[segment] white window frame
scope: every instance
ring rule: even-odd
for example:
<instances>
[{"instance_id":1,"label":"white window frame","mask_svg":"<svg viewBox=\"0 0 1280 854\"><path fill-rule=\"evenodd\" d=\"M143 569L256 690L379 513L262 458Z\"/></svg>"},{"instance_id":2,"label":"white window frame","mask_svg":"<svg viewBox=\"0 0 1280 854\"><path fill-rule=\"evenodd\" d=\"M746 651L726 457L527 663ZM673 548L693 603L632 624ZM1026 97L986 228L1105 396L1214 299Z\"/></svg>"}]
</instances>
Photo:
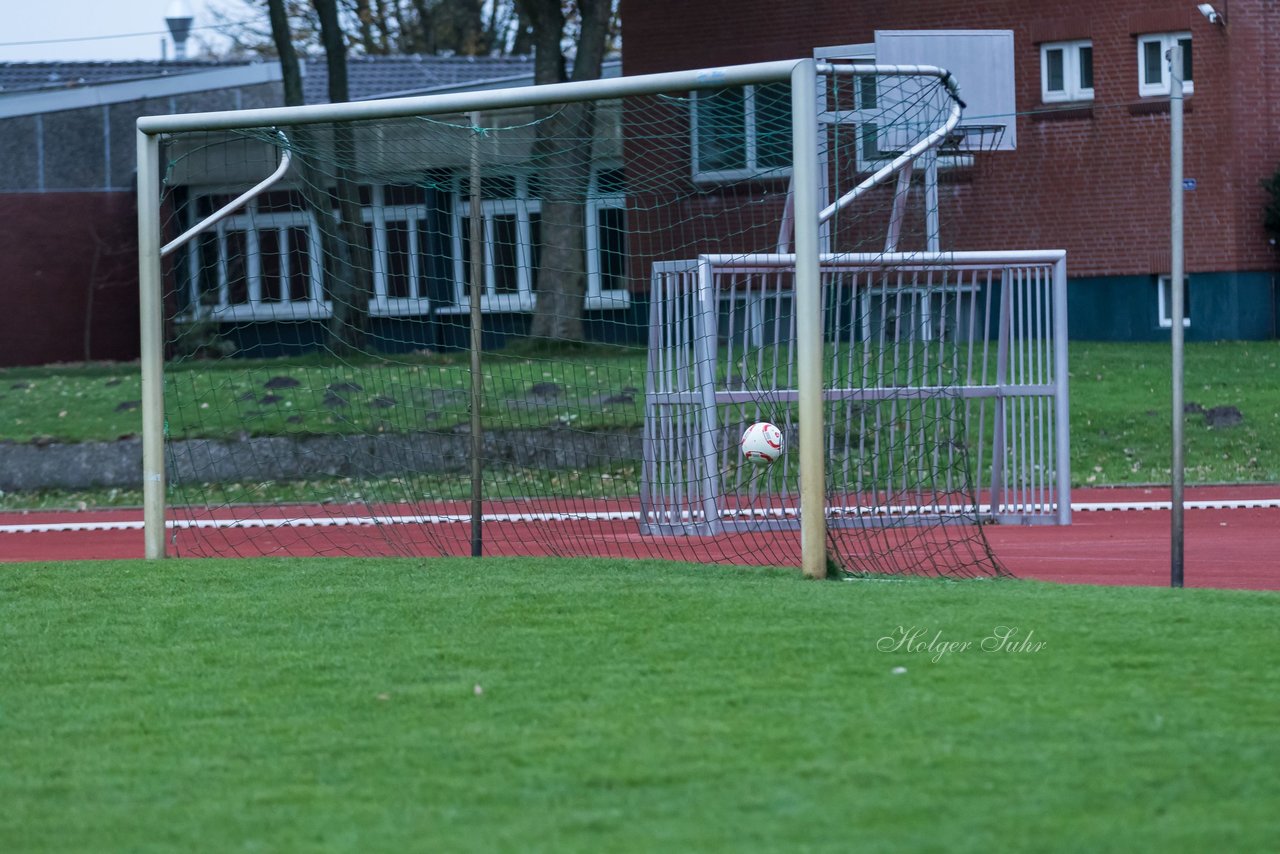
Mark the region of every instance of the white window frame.
<instances>
[{"instance_id":1,"label":"white window frame","mask_svg":"<svg viewBox=\"0 0 1280 854\"><path fill-rule=\"evenodd\" d=\"M318 225L306 211L258 212L256 199L241 213L216 223L214 233L217 249L216 286L217 300L208 307L201 300L201 262L199 240L192 242L187 253L189 300L190 310L184 319L243 320L294 320L324 318L330 314L330 304L323 299L323 263ZM282 301L262 299L261 232L271 230L277 231L278 246L284 249L286 231L304 227L308 236L308 294L304 297ZM227 237L229 232L242 232L245 236L247 302L230 303ZM290 274L290 253L283 250L280 254L280 275L286 282ZM195 205L190 205L191 225L203 218L197 213Z\"/></svg>"},{"instance_id":2,"label":"white window frame","mask_svg":"<svg viewBox=\"0 0 1280 854\"><path fill-rule=\"evenodd\" d=\"M1192 42L1191 32L1170 32L1140 35L1137 39L1137 55L1139 94L1142 97L1166 96L1170 94L1171 88L1170 72L1166 55L1168 51L1180 41ZM1159 64L1160 78L1158 82L1150 83L1145 78L1146 65L1145 60L1146 46L1152 43L1158 44L1161 60ZM1184 95L1194 92L1194 81L1189 79L1183 82ZM1192 68L1194 73L1194 62Z\"/></svg>"},{"instance_id":3,"label":"white window frame","mask_svg":"<svg viewBox=\"0 0 1280 854\"><path fill-rule=\"evenodd\" d=\"M1085 87L1081 84L1081 53L1084 48L1092 51L1093 45L1090 39L1069 41L1049 42L1041 44L1041 97L1043 103L1089 101L1093 100L1095 95L1093 86ZM1050 90L1049 85L1049 55L1051 51L1061 51L1063 62L1063 78L1064 88L1060 90Z\"/></svg>"},{"instance_id":4,"label":"white window frame","mask_svg":"<svg viewBox=\"0 0 1280 854\"><path fill-rule=\"evenodd\" d=\"M1171 274L1162 274L1157 279L1157 317L1160 328L1171 329L1173 325L1171 314ZM1184 309L1183 327L1188 329L1191 325L1190 312L1190 280L1189 276L1184 276Z\"/></svg>"},{"instance_id":5,"label":"white window frame","mask_svg":"<svg viewBox=\"0 0 1280 854\"><path fill-rule=\"evenodd\" d=\"M527 176L491 176L496 177L513 177L516 184L516 197L512 199L481 198L484 277L481 311L531 311L534 307L532 284L531 217L541 212L541 200L529 199ZM460 178L455 187L455 202L452 213L451 244L452 248L455 310L470 310L470 283L466 277L466 265L464 257L463 228L469 228L465 221L470 217L470 202L465 190L465 182ZM496 293L493 257L494 219L501 216L514 216L516 223L517 293Z\"/></svg>"},{"instance_id":6,"label":"white window frame","mask_svg":"<svg viewBox=\"0 0 1280 854\"><path fill-rule=\"evenodd\" d=\"M783 178L791 175L791 167L771 167L758 165L758 139L756 131L756 84L748 84L738 88L744 89L743 111L744 167L733 169L702 169L699 160L700 127L698 101L706 92L694 91L690 100L691 146L691 158L693 178L698 183L717 183L763 176Z\"/></svg>"},{"instance_id":7,"label":"white window frame","mask_svg":"<svg viewBox=\"0 0 1280 854\"><path fill-rule=\"evenodd\" d=\"M427 314L430 308L419 243L419 224L427 215L427 207L422 204L395 205L388 207L384 205L385 191L383 186L376 185L371 188L370 206L363 209L361 221L372 224L373 246L374 291L370 306L370 314L378 316L401 316ZM387 262L389 250L388 222L403 223L408 230L409 271L408 297L393 297L389 296Z\"/></svg>"},{"instance_id":8,"label":"white window frame","mask_svg":"<svg viewBox=\"0 0 1280 854\"><path fill-rule=\"evenodd\" d=\"M529 196L528 176L513 176L516 186L516 199L482 199L485 274L484 291L481 298L481 310L488 312L529 312L536 308L536 294L533 290L532 235L532 216L541 214L541 200ZM601 289L599 211L606 208L626 209L625 194L600 195L597 191L599 172L620 167L610 166L592 170L585 213L586 226L584 238L587 284L584 306L587 310L628 308L631 299L628 289ZM441 309L439 313L460 313L470 310L470 284L465 278L462 231L465 221L470 215L470 201L464 190L465 178L455 182L452 216L452 238L454 305ZM496 293L493 262L493 217L516 216L517 240L517 293Z\"/></svg>"}]
</instances>

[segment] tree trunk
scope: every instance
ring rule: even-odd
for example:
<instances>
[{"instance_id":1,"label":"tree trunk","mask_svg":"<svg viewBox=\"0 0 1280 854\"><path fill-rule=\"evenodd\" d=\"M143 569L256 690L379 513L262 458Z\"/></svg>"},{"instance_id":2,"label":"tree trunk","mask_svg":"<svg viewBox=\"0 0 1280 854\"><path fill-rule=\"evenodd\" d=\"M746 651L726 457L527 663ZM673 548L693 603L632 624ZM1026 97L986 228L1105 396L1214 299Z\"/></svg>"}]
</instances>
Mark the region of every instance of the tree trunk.
<instances>
[{"instance_id":1,"label":"tree trunk","mask_svg":"<svg viewBox=\"0 0 1280 854\"><path fill-rule=\"evenodd\" d=\"M530 330L531 337L548 340L579 342L585 339L583 319L587 286L585 247L586 206L591 168L596 106L591 103L577 103L540 109L536 153L543 167L542 248L536 307ZM602 66L612 5L610 0L582 0L578 43L572 75L566 73L567 64L561 46L567 22L559 0L518 0L517 9L531 23L535 58L535 84L598 79Z\"/></svg>"},{"instance_id":2,"label":"tree trunk","mask_svg":"<svg viewBox=\"0 0 1280 854\"><path fill-rule=\"evenodd\" d=\"M304 203L319 229L324 276L331 296L340 282L350 282L349 255L342 233L333 215L333 204L329 193L322 184L322 174L312 162L312 153L321 149L320 136L313 128L298 126L287 131L293 153ZM305 103L302 75L283 0L267 0L273 38L281 64L285 106L299 106ZM334 318L338 317L339 306L350 304L334 297ZM340 290L344 293L351 291L348 285ZM348 324L344 321L339 328L346 329Z\"/></svg>"},{"instance_id":3,"label":"tree trunk","mask_svg":"<svg viewBox=\"0 0 1280 854\"><path fill-rule=\"evenodd\" d=\"M329 347L340 353L362 351L366 348L369 302L372 296L372 259L363 221L358 188L344 159L355 157L355 140L350 124L338 123L333 126L333 141L335 160L335 184L340 235L334 276L330 282L331 316L329 330ZM312 0L321 24L321 36L327 58L329 98L333 104L349 100L346 49L335 0Z\"/></svg>"}]
</instances>

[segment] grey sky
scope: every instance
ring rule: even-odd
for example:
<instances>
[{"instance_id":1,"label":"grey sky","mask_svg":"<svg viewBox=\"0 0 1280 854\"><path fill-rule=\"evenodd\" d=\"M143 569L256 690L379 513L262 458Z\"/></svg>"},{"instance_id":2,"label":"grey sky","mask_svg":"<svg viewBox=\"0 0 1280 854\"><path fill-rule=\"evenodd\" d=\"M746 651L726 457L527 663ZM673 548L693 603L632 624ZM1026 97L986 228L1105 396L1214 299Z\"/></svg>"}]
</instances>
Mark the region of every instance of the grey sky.
<instances>
[{"instance_id":1,"label":"grey sky","mask_svg":"<svg viewBox=\"0 0 1280 854\"><path fill-rule=\"evenodd\" d=\"M0 0L0 8L8 12L0 32L0 61L160 59L162 38L169 41L169 54L172 58L172 43L168 36L164 17L174 0L39 0L29 3L18 0ZM237 0L185 0L195 15L194 28L211 23L208 8L241 9ZM216 33L207 29L194 31L188 43L189 53L194 56L198 50L197 37L216 39ZM50 42L41 44L12 44L19 42Z\"/></svg>"}]
</instances>

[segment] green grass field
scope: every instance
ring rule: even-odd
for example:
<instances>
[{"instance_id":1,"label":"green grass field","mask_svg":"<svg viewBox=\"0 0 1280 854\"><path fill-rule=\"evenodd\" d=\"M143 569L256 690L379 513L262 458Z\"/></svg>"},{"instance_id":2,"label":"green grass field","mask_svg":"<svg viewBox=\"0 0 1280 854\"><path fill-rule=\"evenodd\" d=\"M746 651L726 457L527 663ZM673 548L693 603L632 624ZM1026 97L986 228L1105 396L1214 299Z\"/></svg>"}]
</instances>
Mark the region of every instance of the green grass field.
<instances>
[{"instance_id":1,"label":"green grass field","mask_svg":"<svg viewBox=\"0 0 1280 854\"><path fill-rule=\"evenodd\" d=\"M529 560L191 561L11 565L0 568L0 850L9 851L1072 851L1262 851L1280 839L1280 736L1273 647L1280 597L1269 593L1074 587L1022 582L808 582L791 572L648 563ZM914 629L970 648L883 651ZM1000 626L1016 627L1021 651L981 649Z\"/></svg>"},{"instance_id":2,"label":"green grass field","mask_svg":"<svg viewBox=\"0 0 1280 854\"><path fill-rule=\"evenodd\" d=\"M322 362L315 358L189 362L169 368L170 397L186 404L172 404L167 414L170 433L174 438L430 430L449 430L468 419L469 370L465 354L408 355L395 362ZM1076 486L1170 482L1170 353L1166 344L1070 343L1072 479ZM1210 426L1201 413L1186 416L1187 483L1280 482L1280 386L1275 382L1280 342L1189 343L1186 358L1186 401L1204 408L1235 406L1244 420L1235 426ZM536 354L500 351L486 355L486 416L491 427L571 425L578 429L638 427L643 419L644 351L609 346L547 359ZM0 369L0 442L111 441L140 433L140 381L137 364ZM3 507L118 503L135 499L126 489L116 495L0 497ZM530 392L541 382L555 387L555 394L543 397ZM268 385L273 379L299 385L277 389Z\"/></svg>"}]
</instances>

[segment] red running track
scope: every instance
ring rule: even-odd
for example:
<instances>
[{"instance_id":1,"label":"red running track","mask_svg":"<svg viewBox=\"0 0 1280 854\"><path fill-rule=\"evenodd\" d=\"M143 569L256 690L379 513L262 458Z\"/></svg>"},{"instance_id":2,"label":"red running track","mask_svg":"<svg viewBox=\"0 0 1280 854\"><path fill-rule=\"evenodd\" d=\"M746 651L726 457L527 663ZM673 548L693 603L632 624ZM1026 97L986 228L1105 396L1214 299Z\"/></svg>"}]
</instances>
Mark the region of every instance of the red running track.
<instances>
[{"instance_id":1,"label":"red running track","mask_svg":"<svg viewBox=\"0 0 1280 854\"><path fill-rule=\"evenodd\" d=\"M1074 490L1073 507L1111 506L1116 509L1075 510L1072 526L987 526L987 537L1000 561L1016 576L1056 582L1163 586L1169 584L1170 534L1168 510L1120 509L1169 499L1167 487ZM1280 485L1188 488L1187 502L1231 502L1246 505L1232 509L1188 509L1185 514L1185 584L1192 587L1280 590ZM486 554L589 554L668 557L687 560L748 562L756 538L768 539L769 549L759 549L776 557L780 541L795 551L794 533L734 535L711 538L655 538L638 535L634 520L593 519L566 521L494 521L486 523ZM281 527L221 529L217 538L201 538L198 532L185 532L178 541L188 555L298 553L303 548L326 554L469 554L468 524L448 522L426 525L403 525L390 551L385 530L369 526ZM111 529L111 525L136 525L142 514L135 509L113 511L0 513L0 561L55 561L142 558L143 534L136 526ZM487 504L486 513L520 513L538 509L529 503ZM310 508L310 515L323 518L343 513L345 508ZM465 514L462 505L443 506L432 512ZM18 529L52 525L63 529L25 532Z\"/></svg>"}]
</instances>

